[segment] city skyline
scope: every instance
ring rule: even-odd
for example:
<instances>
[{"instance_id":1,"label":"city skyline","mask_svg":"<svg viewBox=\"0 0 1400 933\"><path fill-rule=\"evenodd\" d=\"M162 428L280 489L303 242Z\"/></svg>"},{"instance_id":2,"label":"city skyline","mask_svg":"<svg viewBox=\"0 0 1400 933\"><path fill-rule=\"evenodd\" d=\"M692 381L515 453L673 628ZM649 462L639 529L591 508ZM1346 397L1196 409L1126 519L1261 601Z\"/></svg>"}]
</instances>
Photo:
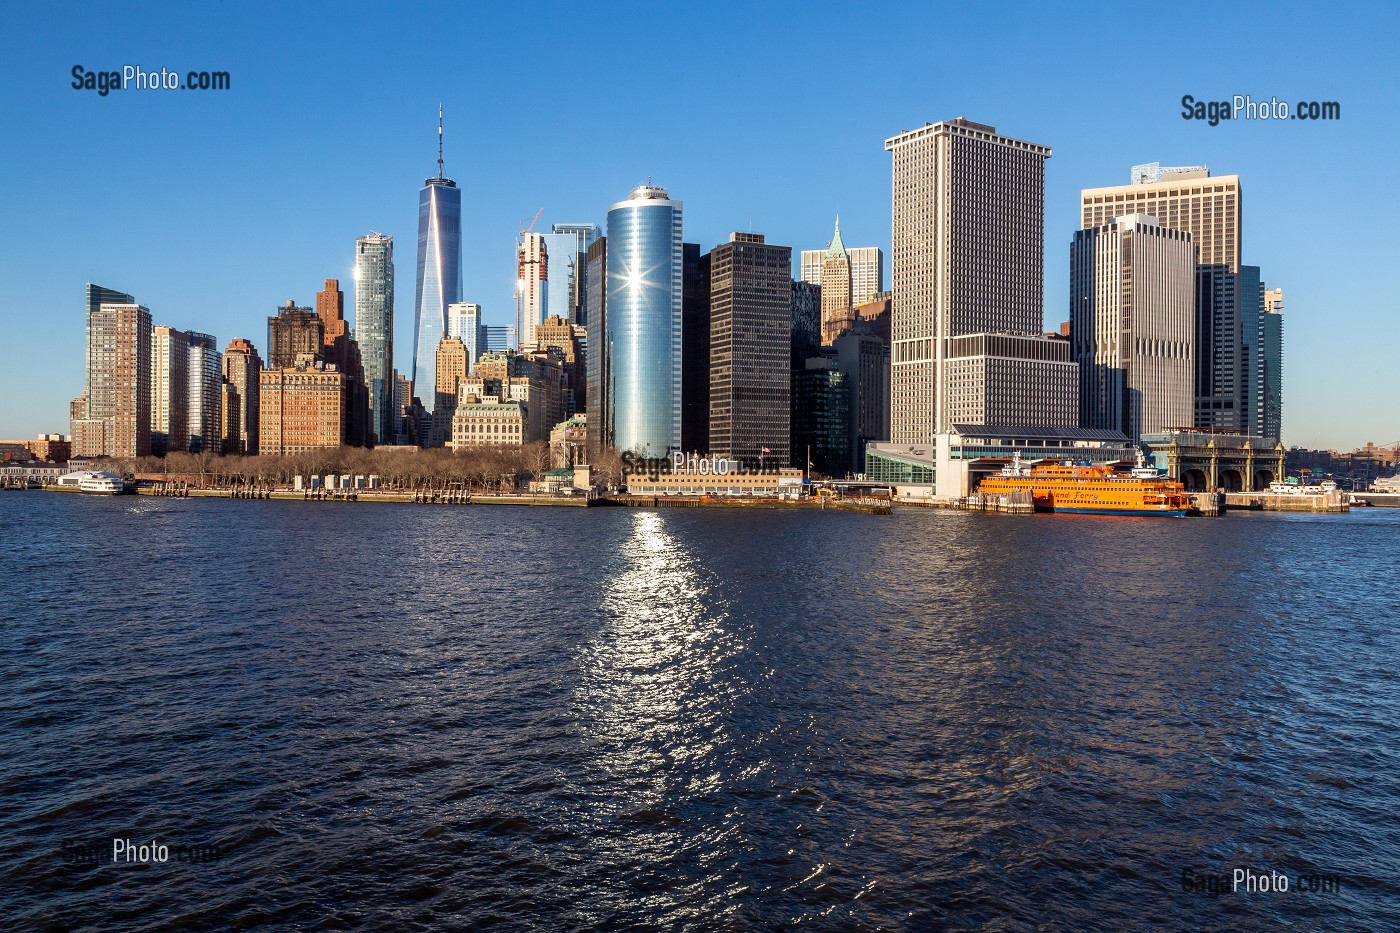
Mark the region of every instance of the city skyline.
<instances>
[{"instance_id":1,"label":"city skyline","mask_svg":"<svg viewBox=\"0 0 1400 933\"><path fill-rule=\"evenodd\" d=\"M888 166L884 138L961 114L1055 149L1046 177L1044 324L1068 319L1068 257L1082 188L1127 184L1131 164L1208 164L1215 175L1238 174L1249 191L1243 260L1287 293L1289 362L1284 374L1284 443L1348 448L1400 434L1400 425L1356 403L1386 390L1379 376L1396 344L1383 330L1394 300L1374 283L1394 247L1381 221L1395 196L1367 194L1377 211L1359 218L1340 211L1380 169L1392 130L1381 90L1345 65L1367 41L1343 23L1324 23L1270 60L1216 62L1207 49L1186 49L1180 72L1142 76L1127 90L1084 65L1060 63L1052 48L1075 28L1092 28L1104 40L1106 12L1058 27L1028 9L1025 29L1004 37L1023 60L985 86L954 78L973 56L913 66L894 55L934 29L933 20L895 12L858 26L864 36L891 51L894 72L873 99L859 87L836 93L871 101L813 151L767 131L759 107L741 107L726 124L756 147L753 172L739 176L723 168L726 147L647 110L662 99L703 104L704 75L678 64L628 105L601 102L568 118L580 141L565 154L497 119L497 107L517 106L526 86L496 104L488 99L502 85L490 69L428 68L370 89L350 107L323 93L345 70L312 55L326 73L292 89L253 53L252 26L214 16L183 40L181 15L150 28L97 8L80 22L56 30L42 11L22 11L16 28L68 35L68 40L12 50L26 78L0 91L4 114L30 144L2 156L11 216L29 222L74 196L56 182L81 177L84 209L122 220L118 234L94 228L59 248L57 225L43 225L3 259L16 287L9 297L7 355L0 380L0 433L27 435L64 428L67 402L82 390L82 328L74 295L81 282L98 282L136 294L158 320L218 337L258 340L266 310L289 295L306 305L327 276L352 281L354 238L375 229L403 240L412 233L411 192L433 168L424 131L440 99L465 140L455 175L463 193L463 300L480 303L488 326L512 322L516 225L544 204L542 223L601 223L607 204L651 175L688 204L686 239L711 249L735 230L753 229L796 252L823 246L838 211L847 240L890 249ZM224 95L97 95L74 91L64 80L74 61L106 64L116 46L135 60L229 68L235 81ZM1209 126L1180 117L1181 94L1215 98L1258 89L1286 99L1340 99L1341 121ZM781 36L778 73L805 43L836 41L829 29L766 10L748 38L707 32L739 56ZM294 126L349 134L345 154L320 160L279 144ZM576 36L552 26L540 35L545 48L562 51L608 30L609 13ZM79 129L101 138L120 126L140 142L135 151L75 145ZM413 315L397 314L395 368L409 372ZM371 32L352 23L327 26L352 48L371 42ZM700 18L668 11L657 29L705 28ZM259 29L300 15L264 7L250 18ZM210 139L193 140L166 127L182 118L207 128ZM412 278L400 269L396 305L413 308ZM371 140L359 140L352 127L368 118L384 124ZM386 36L388 56L406 55L407 36ZM986 35L993 25L961 12L959 24ZM1248 14L1226 14L1225 28L1251 29ZM507 35L524 26L504 14L491 24ZM1042 90L1030 81L1053 60L1055 72ZM625 142L599 143L633 121ZM793 98L794 117L805 118L807 104Z\"/></svg>"}]
</instances>

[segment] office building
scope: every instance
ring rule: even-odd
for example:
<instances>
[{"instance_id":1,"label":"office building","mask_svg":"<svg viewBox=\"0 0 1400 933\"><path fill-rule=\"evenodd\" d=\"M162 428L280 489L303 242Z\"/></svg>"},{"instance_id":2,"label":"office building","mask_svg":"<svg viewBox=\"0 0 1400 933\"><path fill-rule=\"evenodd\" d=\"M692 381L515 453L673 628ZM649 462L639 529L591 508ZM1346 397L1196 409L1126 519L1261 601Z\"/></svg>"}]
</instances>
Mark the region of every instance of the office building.
<instances>
[{"instance_id":1,"label":"office building","mask_svg":"<svg viewBox=\"0 0 1400 933\"><path fill-rule=\"evenodd\" d=\"M481 306L475 303L460 302L449 305L447 336L461 340L466 347L469 372L481 354L485 352L486 330L481 318Z\"/></svg>"},{"instance_id":2,"label":"office building","mask_svg":"<svg viewBox=\"0 0 1400 933\"><path fill-rule=\"evenodd\" d=\"M820 286L806 281L794 281L792 285L791 308L790 356L791 368L795 370L804 368L807 359L818 355L821 347Z\"/></svg>"},{"instance_id":3,"label":"office building","mask_svg":"<svg viewBox=\"0 0 1400 933\"><path fill-rule=\"evenodd\" d=\"M562 356L556 348L519 353L512 351L484 356L478 363L476 373L462 382L459 388L458 407L473 400L484 401L495 400L520 402L522 415L519 443L530 443L537 440L548 441L551 429L564 418L565 382ZM457 437L457 428L454 420L454 445Z\"/></svg>"},{"instance_id":4,"label":"office building","mask_svg":"<svg viewBox=\"0 0 1400 933\"><path fill-rule=\"evenodd\" d=\"M343 442L345 382L343 374L314 354L300 354L290 367L263 369L259 375L259 454L281 456L302 453L315 449L339 447Z\"/></svg>"},{"instance_id":5,"label":"office building","mask_svg":"<svg viewBox=\"0 0 1400 933\"><path fill-rule=\"evenodd\" d=\"M165 325L153 327L151 363L151 445L153 454L163 456L169 452L188 450L189 432L188 426L190 342L187 332Z\"/></svg>"},{"instance_id":6,"label":"office building","mask_svg":"<svg viewBox=\"0 0 1400 933\"><path fill-rule=\"evenodd\" d=\"M573 255L572 295L571 299L574 310L571 320L574 324L587 326L586 308L589 285L587 256L589 249L601 236L601 231L596 224L556 224L551 227L552 233L558 235L570 235L573 239L570 245Z\"/></svg>"},{"instance_id":7,"label":"office building","mask_svg":"<svg viewBox=\"0 0 1400 933\"><path fill-rule=\"evenodd\" d=\"M238 410L231 416L226 410L224 418L226 424L224 454L257 455L259 448L260 376L262 361L256 347L245 338L234 338L223 352L223 379L235 392L239 401Z\"/></svg>"},{"instance_id":8,"label":"office building","mask_svg":"<svg viewBox=\"0 0 1400 933\"><path fill-rule=\"evenodd\" d=\"M349 344L351 340L349 325L344 316L344 293L340 289L338 279L329 278L324 280L324 288L316 294L316 313L322 324L323 355L327 362L331 362L344 369L349 358Z\"/></svg>"},{"instance_id":9,"label":"office building","mask_svg":"<svg viewBox=\"0 0 1400 933\"><path fill-rule=\"evenodd\" d=\"M516 348L516 339L517 333L514 326L500 325L489 325L484 328L485 342L478 359L486 353L497 353Z\"/></svg>"},{"instance_id":10,"label":"office building","mask_svg":"<svg viewBox=\"0 0 1400 933\"><path fill-rule=\"evenodd\" d=\"M1206 429L1245 430L1248 421L1245 411L1246 350L1242 322L1241 266L1242 208L1239 176L1211 176L1207 167L1164 168L1154 163L1133 167L1130 185L1084 189L1081 196L1081 228L1086 229L1102 226L1123 215L1144 215L1156 217L1160 226L1189 234L1196 251L1194 425Z\"/></svg>"},{"instance_id":11,"label":"office building","mask_svg":"<svg viewBox=\"0 0 1400 933\"><path fill-rule=\"evenodd\" d=\"M612 447L610 410L611 386L609 382L611 351L606 328L606 300L608 285L606 270L607 248L606 237L601 237L590 244L586 254L586 275L585 314L590 356L587 374L588 386L586 392L587 413L589 423L587 455L589 463L596 463L602 451Z\"/></svg>"},{"instance_id":12,"label":"office building","mask_svg":"<svg viewBox=\"0 0 1400 933\"><path fill-rule=\"evenodd\" d=\"M580 329L561 316L552 315L537 327L535 345L542 350L557 349L563 368L566 387L564 403L565 416L586 411L586 388L587 384L586 363Z\"/></svg>"},{"instance_id":13,"label":"office building","mask_svg":"<svg viewBox=\"0 0 1400 933\"><path fill-rule=\"evenodd\" d=\"M891 441L896 445L929 445L935 434L947 432L954 420L948 403L949 347L956 338L977 333L1040 334L1043 322L1044 171L1050 148L997 134L996 129L961 117L898 134L885 142L893 160L893 285L891 389ZM1041 390L1037 385L1016 385L1008 390L1030 397Z\"/></svg>"},{"instance_id":14,"label":"office building","mask_svg":"<svg viewBox=\"0 0 1400 933\"><path fill-rule=\"evenodd\" d=\"M356 239L354 336L359 345L367 392L368 444L391 444L396 442L399 431L400 410L395 402L394 343L394 282L393 237L372 232Z\"/></svg>"},{"instance_id":15,"label":"office building","mask_svg":"<svg viewBox=\"0 0 1400 933\"><path fill-rule=\"evenodd\" d=\"M864 451L867 443L887 441L889 437L889 347L870 325L858 319L849 330L838 337L828 351L836 366L846 376L850 394L850 436L852 444L849 469L853 472L864 472ZM794 458L801 452L793 450Z\"/></svg>"},{"instance_id":16,"label":"office building","mask_svg":"<svg viewBox=\"0 0 1400 933\"><path fill-rule=\"evenodd\" d=\"M572 323L574 316L574 299L576 288L576 273L578 266L578 245L580 238L578 234L553 232L539 235L542 242L542 253L546 266L544 278L547 285L544 296L543 316L540 321L554 315Z\"/></svg>"},{"instance_id":17,"label":"office building","mask_svg":"<svg viewBox=\"0 0 1400 933\"><path fill-rule=\"evenodd\" d=\"M877 247L846 247L842 246L850 266L851 281L850 290L852 305L858 305L885 291L883 272L883 251ZM822 274L830 248L824 250L802 250L800 256L800 280L820 287L822 280Z\"/></svg>"},{"instance_id":18,"label":"office building","mask_svg":"<svg viewBox=\"0 0 1400 933\"><path fill-rule=\"evenodd\" d=\"M786 466L790 458L790 386L789 375L792 289L790 247L767 244L762 234L731 233L729 241L710 252L710 393L709 449L713 454L753 465Z\"/></svg>"},{"instance_id":19,"label":"office building","mask_svg":"<svg viewBox=\"0 0 1400 933\"><path fill-rule=\"evenodd\" d=\"M1194 426L1195 320L1195 257L1189 233L1163 227L1152 216L1124 214L1103 225L1076 232L1071 247L1070 278L1071 354L1079 369L1079 427L1120 431L1136 444L1143 434ZM996 423L1038 423L1009 418Z\"/></svg>"},{"instance_id":20,"label":"office building","mask_svg":"<svg viewBox=\"0 0 1400 933\"><path fill-rule=\"evenodd\" d=\"M832 344L839 335L849 329L852 322L852 284L851 265L841 237L838 216L833 239L828 248L821 272L821 317L822 345L827 346Z\"/></svg>"},{"instance_id":21,"label":"office building","mask_svg":"<svg viewBox=\"0 0 1400 933\"><path fill-rule=\"evenodd\" d=\"M525 233L517 246L516 324L515 331L521 348L534 345L535 329L544 319L548 303L549 263L545 234Z\"/></svg>"},{"instance_id":22,"label":"office building","mask_svg":"<svg viewBox=\"0 0 1400 933\"><path fill-rule=\"evenodd\" d=\"M238 451L242 443L240 432L243 421L243 400L235 386L227 382L220 382L220 429L217 449L222 455Z\"/></svg>"},{"instance_id":23,"label":"office building","mask_svg":"<svg viewBox=\"0 0 1400 933\"><path fill-rule=\"evenodd\" d=\"M857 305L855 309L856 322L866 326L871 333L881 338L887 348L891 345L891 324L893 303L891 293L885 292L873 297L870 301Z\"/></svg>"},{"instance_id":24,"label":"office building","mask_svg":"<svg viewBox=\"0 0 1400 933\"><path fill-rule=\"evenodd\" d=\"M344 316L344 294L340 289L338 279L325 279L323 290L317 293L316 312L322 323L323 336L322 355L325 361L332 364L345 375L346 396L343 409L345 414L344 443L351 446L366 446L370 438L368 390L360 348Z\"/></svg>"},{"instance_id":25,"label":"office building","mask_svg":"<svg viewBox=\"0 0 1400 933\"><path fill-rule=\"evenodd\" d=\"M698 244L685 243L682 247L682 374L681 384L682 404L682 450L691 453L708 453L710 448L711 312L711 253L702 255Z\"/></svg>"},{"instance_id":26,"label":"office building","mask_svg":"<svg viewBox=\"0 0 1400 933\"><path fill-rule=\"evenodd\" d=\"M520 447L526 442L527 406L524 402L491 394L486 396L468 395L460 399L454 411L451 444L454 451L488 447Z\"/></svg>"},{"instance_id":27,"label":"office building","mask_svg":"<svg viewBox=\"0 0 1400 933\"><path fill-rule=\"evenodd\" d=\"M558 348L550 347L516 353L512 351L492 355L480 361L477 376L472 380L493 380L500 395L525 402L528 410L525 443L547 439L553 426L566 417L567 380L562 352ZM463 391L487 392L492 391L476 388Z\"/></svg>"},{"instance_id":28,"label":"office building","mask_svg":"<svg viewBox=\"0 0 1400 933\"><path fill-rule=\"evenodd\" d=\"M665 189L648 185L636 188L627 200L612 205L607 216L607 264L606 335L609 360L607 376L607 431L615 448L643 456L662 456L681 447L682 307L682 202L671 200Z\"/></svg>"},{"instance_id":29,"label":"office building","mask_svg":"<svg viewBox=\"0 0 1400 933\"><path fill-rule=\"evenodd\" d=\"M437 176L426 179L419 195L418 252L415 294L415 331L413 353L413 383L425 393L437 384L434 369L438 344L446 332L447 306L460 300L461 234L461 192L453 180L444 177L442 150L442 116L440 107L438 140L439 146ZM423 400L426 405L432 405L430 397Z\"/></svg>"},{"instance_id":30,"label":"office building","mask_svg":"<svg viewBox=\"0 0 1400 933\"><path fill-rule=\"evenodd\" d=\"M308 307L297 306L290 298L274 315L268 318L268 369L279 369L293 366L298 357L308 354L323 359L324 330L321 319Z\"/></svg>"},{"instance_id":31,"label":"office building","mask_svg":"<svg viewBox=\"0 0 1400 933\"><path fill-rule=\"evenodd\" d=\"M436 356L435 375L437 382L435 387L434 406L432 410L433 432L431 437L423 446L438 447L450 443L452 434L452 414L457 405L458 387L469 377L470 363L467 348L464 342L456 337L444 337L439 343Z\"/></svg>"},{"instance_id":32,"label":"office building","mask_svg":"<svg viewBox=\"0 0 1400 933\"><path fill-rule=\"evenodd\" d=\"M1254 432L1267 438L1282 439L1282 412L1283 296L1282 290L1264 288L1264 308L1260 316L1259 342L1261 371L1258 376L1259 412L1257 416L1258 430Z\"/></svg>"},{"instance_id":33,"label":"office building","mask_svg":"<svg viewBox=\"0 0 1400 933\"><path fill-rule=\"evenodd\" d=\"M414 411L413 384L404 374L393 371L393 384L394 390L393 403L395 431L393 444L417 446L419 437L419 419Z\"/></svg>"},{"instance_id":34,"label":"office building","mask_svg":"<svg viewBox=\"0 0 1400 933\"><path fill-rule=\"evenodd\" d=\"M1078 423L1078 366L1071 357L1069 341L1038 334L977 333L950 338L945 360L942 408L952 424L1006 424L1073 427Z\"/></svg>"},{"instance_id":35,"label":"office building","mask_svg":"<svg viewBox=\"0 0 1400 933\"><path fill-rule=\"evenodd\" d=\"M193 453L221 453L222 415L222 359L214 338L206 334L191 332L187 336L189 341L188 381L188 450Z\"/></svg>"},{"instance_id":36,"label":"office building","mask_svg":"<svg viewBox=\"0 0 1400 933\"><path fill-rule=\"evenodd\" d=\"M152 325L149 310L133 301L129 295L89 284L87 288L86 346L87 416L73 431L78 456L141 457L151 454L151 371Z\"/></svg>"},{"instance_id":37,"label":"office building","mask_svg":"<svg viewBox=\"0 0 1400 933\"><path fill-rule=\"evenodd\" d=\"M791 378L791 443L793 465L820 475L841 478L853 469L853 453L851 404L852 390L847 374L838 369L835 360L825 356L815 356L805 361L802 367L793 371Z\"/></svg>"},{"instance_id":38,"label":"office building","mask_svg":"<svg viewBox=\"0 0 1400 933\"><path fill-rule=\"evenodd\" d=\"M364 446L370 442L369 409L369 395L360 348L344 315L344 294L340 289L338 279L324 279L324 289L317 293L316 313L322 324L322 358L345 375L346 396L343 409L345 417L344 443L351 446Z\"/></svg>"}]
</instances>

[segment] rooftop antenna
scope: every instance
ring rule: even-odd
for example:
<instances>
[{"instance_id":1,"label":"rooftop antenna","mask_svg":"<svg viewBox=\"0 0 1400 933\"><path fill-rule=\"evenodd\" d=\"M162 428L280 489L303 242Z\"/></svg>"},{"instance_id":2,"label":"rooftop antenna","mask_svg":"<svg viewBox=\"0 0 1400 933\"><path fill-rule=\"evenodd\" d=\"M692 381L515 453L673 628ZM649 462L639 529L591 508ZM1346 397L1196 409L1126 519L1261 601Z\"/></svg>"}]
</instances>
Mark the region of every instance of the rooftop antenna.
<instances>
[{"instance_id":1,"label":"rooftop antenna","mask_svg":"<svg viewBox=\"0 0 1400 933\"><path fill-rule=\"evenodd\" d=\"M443 160L442 155L443 139L442 132L443 128L442 124L443 112L442 104L440 102L439 109L439 137L438 174L438 179L443 181Z\"/></svg>"}]
</instances>

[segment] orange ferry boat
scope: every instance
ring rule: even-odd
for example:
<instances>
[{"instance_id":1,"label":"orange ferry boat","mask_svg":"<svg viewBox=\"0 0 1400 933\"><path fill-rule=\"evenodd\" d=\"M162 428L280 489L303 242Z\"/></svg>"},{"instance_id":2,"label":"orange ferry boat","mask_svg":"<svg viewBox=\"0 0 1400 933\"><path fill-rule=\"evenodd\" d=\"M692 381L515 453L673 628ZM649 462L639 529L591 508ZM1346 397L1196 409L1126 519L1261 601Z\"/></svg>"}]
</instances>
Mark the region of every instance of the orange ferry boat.
<instances>
[{"instance_id":1,"label":"orange ferry boat","mask_svg":"<svg viewBox=\"0 0 1400 933\"><path fill-rule=\"evenodd\" d=\"M1127 473L1116 472L1106 465L1093 465L1068 461L1047 461L1030 466L1023 463L1018 450L1012 462L998 474L993 474L983 479L978 488L978 493L997 495L1029 490L1036 510L1072 513L1143 516L1183 517L1192 504L1183 484L1162 477L1154 467L1146 465L1140 451L1136 466Z\"/></svg>"}]
</instances>

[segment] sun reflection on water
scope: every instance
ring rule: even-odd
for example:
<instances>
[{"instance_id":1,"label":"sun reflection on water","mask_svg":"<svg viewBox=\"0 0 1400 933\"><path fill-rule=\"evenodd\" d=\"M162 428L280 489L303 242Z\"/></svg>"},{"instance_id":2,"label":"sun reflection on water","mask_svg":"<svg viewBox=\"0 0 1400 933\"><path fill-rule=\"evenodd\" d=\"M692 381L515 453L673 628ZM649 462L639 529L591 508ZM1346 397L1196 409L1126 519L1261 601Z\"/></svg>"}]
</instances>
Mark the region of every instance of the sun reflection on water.
<instances>
[{"instance_id":1,"label":"sun reflection on water","mask_svg":"<svg viewBox=\"0 0 1400 933\"><path fill-rule=\"evenodd\" d=\"M599 865L619 871L612 893L620 900L632 901L643 887L667 877L667 866L678 860L705 863L717 857L735 825L716 812L714 821L698 827L683 825L681 815L723 788L726 761L735 748L726 720L742 687L729 676L728 663L743 646L725 626L726 612L715 605L702 571L690 553L668 532L663 516L645 511L633 516L630 534L619 550L628 567L607 585L601 605L607 621L584 648L575 703L584 737L593 748L591 773L575 776L597 831L594 835ZM688 909L701 907L694 895L661 883L649 898L685 902Z\"/></svg>"}]
</instances>

